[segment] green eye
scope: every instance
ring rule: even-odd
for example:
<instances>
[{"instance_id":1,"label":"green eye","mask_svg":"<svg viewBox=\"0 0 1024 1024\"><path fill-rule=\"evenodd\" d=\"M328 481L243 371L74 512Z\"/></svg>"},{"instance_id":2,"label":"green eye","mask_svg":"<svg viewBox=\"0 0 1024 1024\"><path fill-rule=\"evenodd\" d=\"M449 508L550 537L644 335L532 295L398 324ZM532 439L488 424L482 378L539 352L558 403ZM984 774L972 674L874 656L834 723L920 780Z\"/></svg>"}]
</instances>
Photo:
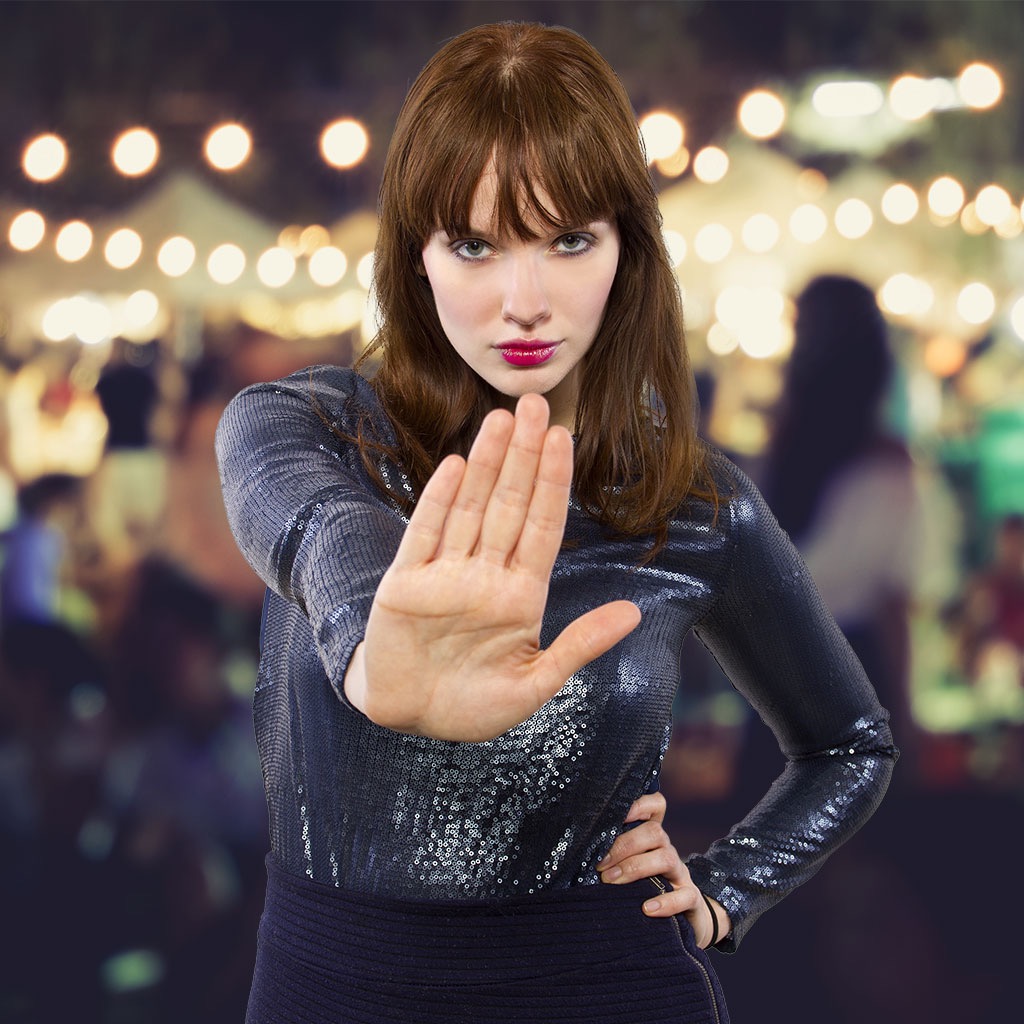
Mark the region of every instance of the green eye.
<instances>
[{"instance_id":1,"label":"green eye","mask_svg":"<svg viewBox=\"0 0 1024 1024\"><path fill-rule=\"evenodd\" d=\"M575 255L587 252L591 247L593 243L592 239L586 235L578 233L571 233L563 236L557 241L556 246L561 253L568 255Z\"/></svg>"},{"instance_id":2,"label":"green eye","mask_svg":"<svg viewBox=\"0 0 1024 1024\"><path fill-rule=\"evenodd\" d=\"M480 240L472 239L460 243L455 247L453 251L456 256L463 259L472 260L477 260L487 255L490 248L487 244Z\"/></svg>"}]
</instances>

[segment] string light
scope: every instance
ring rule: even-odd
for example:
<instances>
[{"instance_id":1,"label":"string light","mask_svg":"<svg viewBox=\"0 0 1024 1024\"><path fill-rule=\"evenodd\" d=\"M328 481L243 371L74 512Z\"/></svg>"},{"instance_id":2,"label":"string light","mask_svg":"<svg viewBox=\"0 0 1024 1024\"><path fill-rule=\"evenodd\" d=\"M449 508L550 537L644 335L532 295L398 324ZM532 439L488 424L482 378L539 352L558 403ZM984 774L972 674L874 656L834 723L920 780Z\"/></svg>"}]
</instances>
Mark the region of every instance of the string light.
<instances>
[{"instance_id":1,"label":"string light","mask_svg":"<svg viewBox=\"0 0 1024 1024\"><path fill-rule=\"evenodd\" d=\"M896 183L889 187L882 196L881 203L881 209L883 214L891 223L899 225L909 223L916 215L919 209L919 202L917 194L910 186L904 183Z\"/></svg>"},{"instance_id":2,"label":"string light","mask_svg":"<svg viewBox=\"0 0 1024 1024\"><path fill-rule=\"evenodd\" d=\"M929 207L934 214L940 218L946 219L955 218L963 206L965 199L965 193L962 185L955 179L949 176L942 176L934 181L929 188L927 195Z\"/></svg>"},{"instance_id":3,"label":"string light","mask_svg":"<svg viewBox=\"0 0 1024 1024\"><path fill-rule=\"evenodd\" d=\"M127 269L136 263L141 256L143 245L142 240L138 233L128 227L117 230L111 234L105 245L104 254L108 264L116 269Z\"/></svg>"},{"instance_id":4,"label":"string light","mask_svg":"<svg viewBox=\"0 0 1024 1024\"><path fill-rule=\"evenodd\" d=\"M999 185L990 184L980 189L974 201L976 214L981 223L993 228L1008 218L1013 207L1009 193Z\"/></svg>"},{"instance_id":5,"label":"string light","mask_svg":"<svg viewBox=\"0 0 1024 1024\"><path fill-rule=\"evenodd\" d=\"M317 284L323 287L330 287L339 283L347 272L347 260L344 252L333 246L324 246L313 253L309 258L308 271L311 279Z\"/></svg>"},{"instance_id":6,"label":"string light","mask_svg":"<svg viewBox=\"0 0 1024 1024\"><path fill-rule=\"evenodd\" d=\"M642 117L639 123L639 130L642 137L647 158L649 164L669 158L681 148L684 142L685 132L682 122L672 114L665 111L654 111Z\"/></svg>"},{"instance_id":7,"label":"string light","mask_svg":"<svg viewBox=\"0 0 1024 1024\"><path fill-rule=\"evenodd\" d=\"M716 146L708 146L701 149L694 158L693 165L694 174L697 179L706 184L712 184L721 180L728 172L730 164L728 153Z\"/></svg>"},{"instance_id":8,"label":"string light","mask_svg":"<svg viewBox=\"0 0 1024 1024\"><path fill-rule=\"evenodd\" d=\"M359 122L353 119L342 119L332 123L324 129L320 141L321 154L327 163L339 169L346 169L357 165L363 158L368 150L369 138L365 129Z\"/></svg>"},{"instance_id":9,"label":"string light","mask_svg":"<svg viewBox=\"0 0 1024 1024\"><path fill-rule=\"evenodd\" d=\"M773 92L763 89L750 92L741 100L738 110L738 119L741 127L747 134L756 139L763 140L771 138L779 134L786 120L786 108L781 98Z\"/></svg>"},{"instance_id":10,"label":"string light","mask_svg":"<svg viewBox=\"0 0 1024 1024\"><path fill-rule=\"evenodd\" d=\"M129 177L139 177L149 172L156 164L159 154L159 146L155 135L147 129L139 127L124 131L114 143L111 154L112 161L116 169L122 174Z\"/></svg>"},{"instance_id":11,"label":"string light","mask_svg":"<svg viewBox=\"0 0 1024 1024\"><path fill-rule=\"evenodd\" d=\"M175 236L166 240L160 247L157 254L157 264L160 270L168 277L177 278L182 276L190 270L196 260L196 250L194 244L188 239L182 236Z\"/></svg>"},{"instance_id":12,"label":"string light","mask_svg":"<svg viewBox=\"0 0 1024 1024\"><path fill-rule=\"evenodd\" d=\"M37 137L28 144L23 153L22 164L23 170L27 177L38 182L49 182L60 176L68 163L68 151L64 140L55 134L47 133Z\"/></svg>"},{"instance_id":13,"label":"string light","mask_svg":"<svg viewBox=\"0 0 1024 1024\"><path fill-rule=\"evenodd\" d=\"M698 257L706 263L715 263L723 261L729 254L732 249L733 239L731 232L723 225L718 223L711 223L703 226L696 234L694 240L694 248Z\"/></svg>"},{"instance_id":14,"label":"string light","mask_svg":"<svg viewBox=\"0 0 1024 1024\"><path fill-rule=\"evenodd\" d=\"M93 235L91 228L84 222L80 220L74 220L64 225L59 232L55 241L55 247L58 256L67 262L78 262L86 256L92 247Z\"/></svg>"},{"instance_id":15,"label":"string light","mask_svg":"<svg viewBox=\"0 0 1024 1024\"><path fill-rule=\"evenodd\" d=\"M995 311L995 298L991 288L981 282L973 282L964 286L957 297L956 306L957 312L964 321L972 325L982 325L991 319Z\"/></svg>"},{"instance_id":16,"label":"string light","mask_svg":"<svg viewBox=\"0 0 1024 1024\"><path fill-rule=\"evenodd\" d=\"M780 236L780 228L775 219L765 213L758 213L750 217L744 224L741 231L741 236L745 245L751 252L760 253L765 253L769 251L778 243Z\"/></svg>"},{"instance_id":17,"label":"string light","mask_svg":"<svg viewBox=\"0 0 1024 1024\"><path fill-rule=\"evenodd\" d=\"M790 216L789 225L790 232L796 240L805 244L811 244L817 241L824 235L828 225L827 217L821 208L811 203L806 203L797 207Z\"/></svg>"},{"instance_id":18,"label":"string light","mask_svg":"<svg viewBox=\"0 0 1024 1024\"><path fill-rule=\"evenodd\" d=\"M1003 82L997 71L988 65L978 61L967 66L961 71L957 83L960 96L967 106L976 109L988 109L996 105L1003 95Z\"/></svg>"},{"instance_id":19,"label":"string light","mask_svg":"<svg viewBox=\"0 0 1024 1024\"><path fill-rule=\"evenodd\" d=\"M25 210L14 218L9 226L8 237L11 247L21 252L29 252L38 246L45 236L46 224L45 219L36 210Z\"/></svg>"},{"instance_id":20,"label":"string light","mask_svg":"<svg viewBox=\"0 0 1024 1024\"><path fill-rule=\"evenodd\" d=\"M210 254L207 261L207 271L211 279L220 285L228 285L237 281L245 270L246 262L245 254L240 247L232 243L225 243L216 247Z\"/></svg>"},{"instance_id":21,"label":"string light","mask_svg":"<svg viewBox=\"0 0 1024 1024\"><path fill-rule=\"evenodd\" d=\"M271 288L277 288L281 287L290 281L294 275L296 268L296 263L292 254L282 247L270 247L258 259L256 269L257 275L262 283Z\"/></svg>"},{"instance_id":22,"label":"string light","mask_svg":"<svg viewBox=\"0 0 1024 1024\"><path fill-rule=\"evenodd\" d=\"M844 237L851 240L859 239L868 233L873 223L873 215L869 206L863 200L856 198L848 198L839 204L835 212L834 221L837 231Z\"/></svg>"},{"instance_id":23,"label":"string light","mask_svg":"<svg viewBox=\"0 0 1024 1024\"><path fill-rule=\"evenodd\" d=\"M211 166L220 171L228 172L236 170L248 160L252 150L252 139L250 134L242 125L235 123L225 123L214 128L208 135L204 144L205 157Z\"/></svg>"}]
</instances>

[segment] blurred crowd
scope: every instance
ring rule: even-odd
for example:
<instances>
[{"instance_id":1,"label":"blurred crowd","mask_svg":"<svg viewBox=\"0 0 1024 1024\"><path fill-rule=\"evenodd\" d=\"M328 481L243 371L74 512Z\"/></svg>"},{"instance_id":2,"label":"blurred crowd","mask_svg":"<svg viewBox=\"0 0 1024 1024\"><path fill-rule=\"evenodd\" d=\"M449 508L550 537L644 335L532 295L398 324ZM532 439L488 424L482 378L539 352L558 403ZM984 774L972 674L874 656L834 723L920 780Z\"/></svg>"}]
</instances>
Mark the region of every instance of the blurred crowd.
<instances>
[{"instance_id":1,"label":"blurred crowd","mask_svg":"<svg viewBox=\"0 0 1024 1024\"><path fill-rule=\"evenodd\" d=\"M92 389L107 426L101 456L90 473L45 472L25 481L6 468L17 503L0 537L0 897L7 939L0 965L0 1020L12 1024L242 1021L263 897L266 811L251 719L262 586L233 546L220 500L212 437L225 402L242 386L321 360L349 361L351 347L315 351L242 332L219 351L185 368L160 345L115 347ZM1024 790L1024 744L1016 718L994 715L977 731L939 734L921 726L911 683L917 594L929 514L915 455L883 415L895 379L892 346L872 293L857 281L833 277L814 280L797 299L796 337L766 450L757 459L735 456L762 487L890 710L903 756L892 791L878 815L806 890L795 894L754 930L737 957L715 957L736 1021L995 1021L1009 995L1009 949L998 931L1023 901L1012 884L1013 825ZM747 810L782 766L774 739L737 696L702 646L687 643L675 736L663 773L673 836L681 851L701 849ZM1024 517L1010 514L977 544L984 556L941 603L939 624L960 678L1018 706L1024 660ZM714 404L714 379L701 379L705 421Z\"/></svg>"}]
</instances>

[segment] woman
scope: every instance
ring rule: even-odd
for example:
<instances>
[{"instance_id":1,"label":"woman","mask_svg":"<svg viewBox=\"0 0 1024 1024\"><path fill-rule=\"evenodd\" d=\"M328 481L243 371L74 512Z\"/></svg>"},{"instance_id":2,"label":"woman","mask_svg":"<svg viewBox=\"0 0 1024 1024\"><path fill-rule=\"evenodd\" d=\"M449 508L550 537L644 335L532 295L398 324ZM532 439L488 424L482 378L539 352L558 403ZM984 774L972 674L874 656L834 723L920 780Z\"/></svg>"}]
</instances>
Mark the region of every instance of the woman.
<instances>
[{"instance_id":1,"label":"woman","mask_svg":"<svg viewBox=\"0 0 1024 1024\"><path fill-rule=\"evenodd\" d=\"M249 1021L719 1021L728 1019L704 946L733 950L757 916L817 869L826 855L868 817L885 789L894 755L883 709L761 498L733 466L698 443L677 287L662 242L657 204L628 99L608 64L574 32L509 23L474 29L448 43L424 68L403 105L384 170L374 277L382 318L374 380L325 366L243 392L226 411L217 439L226 504L239 545L270 588L254 708L271 810L272 857ZM790 763L766 796L729 836L682 865L661 830L657 775L669 734L681 642L693 626L777 733Z\"/></svg>"}]
</instances>

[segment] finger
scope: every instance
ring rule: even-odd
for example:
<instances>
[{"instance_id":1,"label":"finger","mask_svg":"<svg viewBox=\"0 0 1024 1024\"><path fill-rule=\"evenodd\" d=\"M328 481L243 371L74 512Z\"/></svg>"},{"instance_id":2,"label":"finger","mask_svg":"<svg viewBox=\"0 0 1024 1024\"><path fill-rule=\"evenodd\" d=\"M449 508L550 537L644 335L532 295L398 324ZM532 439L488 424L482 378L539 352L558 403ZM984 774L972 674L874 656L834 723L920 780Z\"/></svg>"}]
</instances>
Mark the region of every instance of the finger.
<instances>
[{"instance_id":1,"label":"finger","mask_svg":"<svg viewBox=\"0 0 1024 1024\"><path fill-rule=\"evenodd\" d=\"M466 470L445 523L439 553L443 557L463 558L473 551L479 539L485 511L505 458L515 424L513 416L506 410L494 410L484 418L467 459Z\"/></svg>"},{"instance_id":2,"label":"finger","mask_svg":"<svg viewBox=\"0 0 1024 1024\"><path fill-rule=\"evenodd\" d=\"M539 395L528 394L521 397L517 403L514 428L506 449L502 465L485 509L480 536L480 554L504 565L517 545L529 510L544 447L548 421L548 405Z\"/></svg>"},{"instance_id":3,"label":"finger","mask_svg":"<svg viewBox=\"0 0 1024 1024\"><path fill-rule=\"evenodd\" d=\"M684 914L689 918L702 908L705 914L709 913L696 887L691 885L686 887L674 889L646 900L643 904L643 912L649 916L658 917L666 917L678 914ZM706 924L710 925L710 916Z\"/></svg>"},{"instance_id":4,"label":"finger","mask_svg":"<svg viewBox=\"0 0 1024 1024\"><path fill-rule=\"evenodd\" d=\"M645 821L652 820L660 822L664 821L667 805L664 795L658 791L641 796L632 804L624 820L628 823L635 821Z\"/></svg>"},{"instance_id":5,"label":"finger","mask_svg":"<svg viewBox=\"0 0 1024 1024\"><path fill-rule=\"evenodd\" d=\"M619 864L626 859L660 847L670 845L667 835L662 831L659 824L646 822L620 834L615 840L607 855L598 863L598 868L603 871L615 864Z\"/></svg>"},{"instance_id":6,"label":"finger","mask_svg":"<svg viewBox=\"0 0 1024 1024\"><path fill-rule=\"evenodd\" d=\"M559 426L547 431L529 504L511 563L514 567L545 579L549 577L563 539L568 509L572 471L572 441L569 432Z\"/></svg>"},{"instance_id":7,"label":"finger","mask_svg":"<svg viewBox=\"0 0 1024 1024\"><path fill-rule=\"evenodd\" d=\"M606 652L634 629L640 621L641 615L639 608L631 602L622 600L609 603L592 610L569 624L555 640L545 653L563 683L588 663Z\"/></svg>"},{"instance_id":8,"label":"finger","mask_svg":"<svg viewBox=\"0 0 1024 1024\"><path fill-rule=\"evenodd\" d=\"M452 455L443 460L429 479L418 500L392 564L396 567L422 564L433 558L441 539L445 522L465 471L465 462L458 456Z\"/></svg>"}]
</instances>

